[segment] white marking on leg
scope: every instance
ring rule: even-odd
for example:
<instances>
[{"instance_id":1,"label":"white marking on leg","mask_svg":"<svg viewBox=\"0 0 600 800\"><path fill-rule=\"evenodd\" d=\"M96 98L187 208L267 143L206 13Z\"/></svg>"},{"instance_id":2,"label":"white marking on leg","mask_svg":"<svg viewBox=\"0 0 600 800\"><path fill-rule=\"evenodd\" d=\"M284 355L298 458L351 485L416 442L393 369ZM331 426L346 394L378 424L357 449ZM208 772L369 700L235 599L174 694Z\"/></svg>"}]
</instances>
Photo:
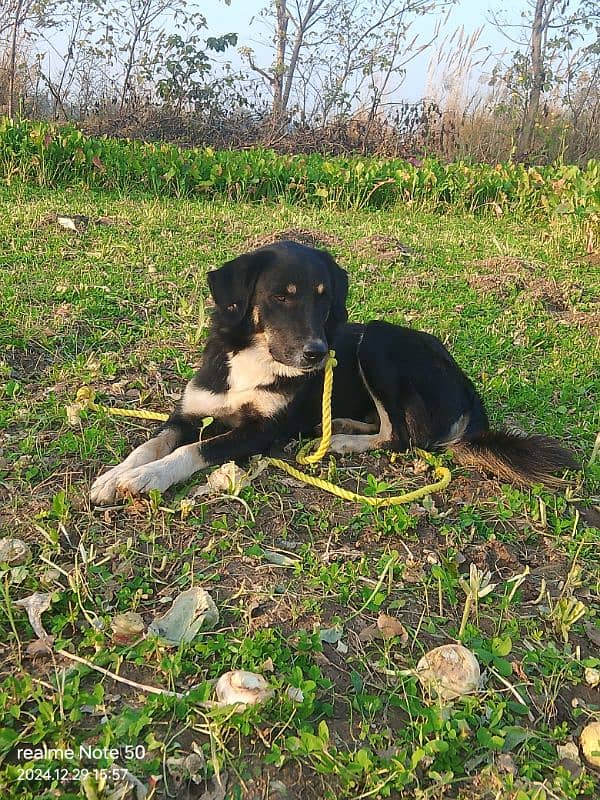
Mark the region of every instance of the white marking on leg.
<instances>
[{"instance_id":1,"label":"white marking on leg","mask_svg":"<svg viewBox=\"0 0 600 800\"><path fill-rule=\"evenodd\" d=\"M358 367L361 379L372 399L379 417L379 431L374 434L337 434L331 437L329 451L340 454L358 453L367 452L381 447L392 439L393 427L389 416L382 402L373 393L366 380L359 361Z\"/></svg>"},{"instance_id":2,"label":"white marking on leg","mask_svg":"<svg viewBox=\"0 0 600 800\"><path fill-rule=\"evenodd\" d=\"M349 434L337 434L332 436L329 447L329 452L340 454L358 453L367 452L383 446L388 440L382 439L379 433L370 435L360 434L353 435Z\"/></svg>"},{"instance_id":3,"label":"white marking on leg","mask_svg":"<svg viewBox=\"0 0 600 800\"><path fill-rule=\"evenodd\" d=\"M460 442L463 438L464 434L469 422L470 416L467 412L458 418L451 426L448 432L444 438L436 443L436 447L449 447Z\"/></svg>"},{"instance_id":4,"label":"white marking on leg","mask_svg":"<svg viewBox=\"0 0 600 800\"><path fill-rule=\"evenodd\" d=\"M117 484L117 491L121 494L131 494L136 495L146 493L154 489L164 491L173 485L185 481L196 472L209 465L201 454L199 443L193 443L178 448L168 455L161 459L126 471L120 474Z\"/></svg>"},{"instance_id":5,"label":"white marking on leg","mask_svg":"<svg viewBox=\"0 0 600 800\"><path fill-rule=\"evenodd\" d=\"M200 417L212 416L218 418L222 415L223 410L226 405L226 399L227 395L224 393L215 393L199 386L195 385L190 381L187 385L184 391L180 406L181 412L185 415Z\"/></svg>"},{"instance_id":6,"label":"white marking on leg","mask_svg":"<svg viewBox=\"0 0 600 800\"><path fill-rule=\"evenodd\" d=\"M344 433L347 434L372 434L377 432L379 428L378 424L356 420L349 418L337 418L332 420L332 429L333 433L338 434Z\"/></svg>"},{"instance_id":7,"label":"white marking on leg","mask_svg":"<svg viewBox=\"0 0 600 800\"><path fill-rule=\"evenodd\" d=\"M121 475L130 470L162 458L173 451L178 436L175 431L167 428L132 451L123 462L97 477L91 488L90 495L91 501L97 505L109 505L114 502L116 495L116 488Z\"/></svg>"}]
</instances>

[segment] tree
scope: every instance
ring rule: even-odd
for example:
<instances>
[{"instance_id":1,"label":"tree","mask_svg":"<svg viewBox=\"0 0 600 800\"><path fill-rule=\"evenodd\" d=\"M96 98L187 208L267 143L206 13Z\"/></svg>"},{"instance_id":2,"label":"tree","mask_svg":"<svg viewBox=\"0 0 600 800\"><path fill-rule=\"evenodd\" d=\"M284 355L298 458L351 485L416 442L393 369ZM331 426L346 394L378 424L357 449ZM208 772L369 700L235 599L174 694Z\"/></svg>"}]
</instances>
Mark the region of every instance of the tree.
<instances>
[{"instance_id":1,"label":"tree","mask_svg":"<svg viewBox=\"0 0 600 800\"><path fill-rule=\"evenodd\" d=\"M600 10L596 0L530 0L527 6L521 13L522 22L512 25L495 13L491 15L492 22L512 42L518 45L518 50L513 52L510 66L506 72L497 67L493 80L501 79L521 101L521 115L516 144L516 158L522 160L531 152L534 144L535 126L539 119L543 95L553 87L575 82L574 66L581 65L581 57L599 51L600 35Z\"/></svg>"},{"instance_id":2,"label":"tree","mask_svg":"<svg viewBox=\"0 0 600 800\"><path fill-rule=\"evenodd\" d=\"M237 43L237 34L231 33L218 37L209 37L204 41L195 33L185 37L175 32L166 37L163 48L157 52L154 62L148 66L148 76L154 80L159 97L167 104L179 113L186 108L196 108L209 102L221 86L221 81L217 81L215 85L208 82L207 77L212 68L208 51L221 52Z\"/></svg>"},{"instance_id":3,"label":"tree","mask_svg":"<svg viewBox=\"0 0 600 800\"><path fill-rule=\"evenodd\" d=\"M7 33L9 37L8 52L8 77L7 100L7 113L10 118L14 117L16 101L15 93L17 64L17 55L19 40L19 35L23 25L30 15L34 5L34 0L9 0L3 9L0 19L0 34Z\"/></svg>"},{"instance_id":4,"label":"tree","mask_svg":"<svg viewBox=\"0 0 600 800\"><path fill-rule=\"evenodd\" d=\"M529 90L525 105L523 120L519 133L517 145L517 152L522 155L528 153L531 149L535 123L538 117L541 96L546 82L546 61L544 57L548 50L548 30L558 0L536 0L531 31L530 57L531 71Z\"/></svg>"},{"instance_id":5,"label":"tree","mask_svg":"<svg viewBox=\"0 0 600 800\"><path fill-rule=\"evenodd\" d=\"M269 69L263 69L254 62L254 54L251 48L241 48L240 52L246 57L251 68L267 82L272 92L272 115L278 121L282 121L285 116L302 49L306 44L311 31L326 20L329 13L334 13L337 2L328 2L321 0L299 0L292 4L287 0L273 0L272 5L261 13L266 17L275 16L275 31L274 35L276 50L275 64Z\"/></svg>"},{"instance_id":6,"label":"tree","mask_svg":"<svg viewBox=\"0 0 600 800\"><path fill-rule=\"evenodd\" d=\"M272 95L272 115L279 123L289 116L292 96L300 98L303 115L320 107L321 122L335 106L348 108L358 98L365 84L370 82L372 99L377 108L393 77L401 76L406 63L427 45L419 44L416 37L409 41L408 31L416 18L450 5L454 0L274 0L261 13L271 30L274 49L274 60L271 66L258 65L253 50L248 47L239 49L251 68L265 81Z\"/></svg>"}]
</instances>

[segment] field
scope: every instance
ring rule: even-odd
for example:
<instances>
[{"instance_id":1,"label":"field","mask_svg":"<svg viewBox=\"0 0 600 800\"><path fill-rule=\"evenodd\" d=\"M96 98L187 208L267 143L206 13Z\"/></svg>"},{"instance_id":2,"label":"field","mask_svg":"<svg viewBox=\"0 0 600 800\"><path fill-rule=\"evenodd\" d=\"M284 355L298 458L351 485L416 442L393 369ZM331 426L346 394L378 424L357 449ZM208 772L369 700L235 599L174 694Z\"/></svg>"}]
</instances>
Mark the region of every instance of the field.
<instances>
[{"instance_id":1,"label":"field","mask_svg":"<svg viewBox=\"0 0 600 800\"><path fill-rule=\"evenodd\" d=\"M7 175L0 192L0 397L0 530L30 547L22 563L3 563L1 595L0 795L4 798L273 798L576 798L598 797L600 779L576 749L581 728L600 717L600 697L595 670L600 669L600 463L589 463L600 424L598 417L600 304L598 215L589 204L561 214L554 208L493 208L480 213L392 197L380 210L365 203L291 202L289 198L173 197L79 183L35 186ZM350 273L350 318L383 318L430 331L441 337L482 391L494 424L553 434L573 449L584 468L560 491L522 491L453 465L449 453L438 456L454 475L448 490L411 505L375 510L339 500L268 468L247 486L192 498L205 475L166 493L106 510L90 508L88 493L92 477L146 438L153 424L74 407L77 390L89 386L104 405L168 411L198 362L209 319L206 271L256 245L283 235L328 248ZM139 611L146 625L191 585L208 589L220 613L219 623L178 648L150 636L116 640L110 623L120 612ZM414 453L393 460L383 453L324 460L313 472L368 494L407 491L432 476ZM428 649L460 639L479 659L484 676L479 692L445 704L425 693L411 670ZM215 679L232 668L264 674L275 695L246 711L208 707ZM36 592L52 595L41 621L54 640L49 652L40 648L20 600ZM17 757L17 748L44 744L56 750L48 759ZM69 230L57 223L57 215L86 215ZM138 782L102 773L112 766L127 770ZM80 757L80 744L99 752Z\"/></svg>"}]
</instances>

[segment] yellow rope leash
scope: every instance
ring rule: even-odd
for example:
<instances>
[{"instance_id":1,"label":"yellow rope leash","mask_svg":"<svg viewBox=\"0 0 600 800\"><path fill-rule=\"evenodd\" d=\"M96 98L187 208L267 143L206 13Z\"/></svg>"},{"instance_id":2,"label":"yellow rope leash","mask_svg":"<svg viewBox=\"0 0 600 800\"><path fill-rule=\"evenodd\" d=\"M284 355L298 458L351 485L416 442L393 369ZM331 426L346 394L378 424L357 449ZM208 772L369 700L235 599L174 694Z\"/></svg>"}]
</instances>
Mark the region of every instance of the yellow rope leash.
<instances>
[{"instance_id":1,"label":"yellow rope leash","mask_svg":"<svg viewBox=\"0 0 600 800\"><path fill-rule=\"evenodd\" d=\"M89 409L93 411L103 411L112 415L158 421L166 421L170 415L164 413L138 409L126 409L101 405L95 402L95 394L93 390L88 387L81 387L76 394L76 403L80 405L82 409Z\"/></svg>"},{"instance_id":2,"label":"yellow rope leash","mask_svg":"<svg viewBox=\"0 0 600 800\"><path fill-rule=\"evenodd\" d=\"M323 490L347 501L361 503L378 508L398 505L413 502L433 493L445 489L451 481L451 472L445 467L437 465L433 469L438 481L401 495L381 497L365 496L345 489L329 481L304 473L283 460L269 457L267 463L286 472L291 476L307 484ZM317 463L323 458L329 448L332 432L331 399L333 383L333 370L337 363L334 351L330 351L325 368L322 409L322 437L314 453L307 454L309 449L314 446L314 441L310 441L299 450L296 457L297 462L305 465ZM104 411L112 415L160 421L166 421L169 415L158 412L107 407L96 403L93 391L86 386L77 391L76 401L81 408L86 408L96 411ZM416 448L418 454L430 464L432 459L431 455L425 451Z\"/></svg>"},{"instance_id":3,"label":"yellow rope leash","mask_svg":"<svg viewBox=\"0 0 600 800\"><path fill-rule=\"evenodd\" d=\"M301 464L305 465L312 464L319 462L326 454L330 444L332 433L331 401L333 386L333 371L337 363L335 356L335 351L330 350L326 361L324 379L322 409L322 434L320 443L313 454L309 455L307 453L314 444L311 440L299 450L296 456L296 461ZM271 463L279 462L273 466L279 466L280 463L286 463L276 459L271 459Z\"/></svg>"}]
</instances>

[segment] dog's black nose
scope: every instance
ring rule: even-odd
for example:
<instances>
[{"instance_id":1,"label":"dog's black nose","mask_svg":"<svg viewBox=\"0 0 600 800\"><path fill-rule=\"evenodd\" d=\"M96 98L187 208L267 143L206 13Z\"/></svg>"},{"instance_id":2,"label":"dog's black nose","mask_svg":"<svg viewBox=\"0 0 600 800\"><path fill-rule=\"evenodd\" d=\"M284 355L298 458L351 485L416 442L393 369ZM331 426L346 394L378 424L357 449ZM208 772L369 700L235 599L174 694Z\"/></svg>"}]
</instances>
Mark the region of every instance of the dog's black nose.
<instances>
[{"instance_id":1,"label":"dog's black nose","mask_svg":"<svg viewBox=\"0 0 600 800\"><path fill-rule=\"evenodd\" d=\"M306 343L303 349L303 356L306 361L311 364L315 364L322 360L328 352L326 343L322 340L311 340Z\"/></svg>"}]
</instances>

